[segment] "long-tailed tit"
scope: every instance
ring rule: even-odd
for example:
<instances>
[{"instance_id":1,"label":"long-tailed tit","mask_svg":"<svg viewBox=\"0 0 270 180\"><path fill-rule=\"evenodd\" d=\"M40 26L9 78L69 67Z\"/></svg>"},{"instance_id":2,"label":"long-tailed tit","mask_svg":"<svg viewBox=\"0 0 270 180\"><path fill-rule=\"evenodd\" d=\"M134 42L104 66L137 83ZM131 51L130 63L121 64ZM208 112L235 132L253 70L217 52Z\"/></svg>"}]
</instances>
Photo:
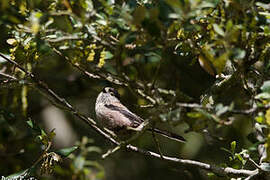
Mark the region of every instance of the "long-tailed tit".
<instances>
[{"instance_id":1,"label":"long-tailed tit","mask_svg":"<svg viewBox=\"0 0 270 180\"><path fill-rule=\"evenodd\" d=\"M96 116L98 120L103 127L108 129L110 130L117 135L118 135L119 132L126 132L129 130L141 131L147 123L147 122L138 116L127 109L120 101L120 96L118 92L118 91L113 88L109 87L106 87L101 91L96 100L95 108ZM177 141L184 142L186 141L183 137L167 131L161 130L154 128L153 129L149 128L151 129L145 129Z\"/></svg>"}]
</instances>

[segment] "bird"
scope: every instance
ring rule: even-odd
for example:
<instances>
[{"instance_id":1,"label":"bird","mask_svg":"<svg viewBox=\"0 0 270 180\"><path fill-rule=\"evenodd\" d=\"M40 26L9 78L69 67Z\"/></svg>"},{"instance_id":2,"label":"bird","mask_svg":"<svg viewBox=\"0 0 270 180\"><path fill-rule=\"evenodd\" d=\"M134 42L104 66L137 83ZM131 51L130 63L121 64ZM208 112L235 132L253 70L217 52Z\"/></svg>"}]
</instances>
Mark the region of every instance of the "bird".
<instances>
[{"instance_id":1,"label":"bird","mask_svg":"<svg viewBox=\"0 0 270 180\"><path fill-rule=\"evenodd\" d=\"M142 131L148 125L148 121L146 121L137 115L132 112L125 106L121 103L120 99L120 95L117 90L111 87L104 87L97 97L95 105L95 109L96 117L100 125L108 130L112 135L117 137L122 136L128 137L132 135L134 131ZM185 138L181 136L168 131L162 130L155 128L147 128L146 130L156 133L179 142L186 142Z\"/></svg>"}]
</instances>

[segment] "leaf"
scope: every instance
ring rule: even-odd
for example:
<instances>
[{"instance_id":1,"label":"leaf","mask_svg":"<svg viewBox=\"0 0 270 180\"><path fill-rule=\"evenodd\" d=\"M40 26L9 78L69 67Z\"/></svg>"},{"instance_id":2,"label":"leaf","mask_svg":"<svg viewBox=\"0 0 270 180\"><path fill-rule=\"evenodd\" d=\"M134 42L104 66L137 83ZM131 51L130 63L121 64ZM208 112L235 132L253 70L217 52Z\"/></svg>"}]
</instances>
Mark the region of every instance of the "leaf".
<instances>
[{"instance_id":1,"label":"leaf","mask_svg":"<svg viewBox=\"0 0 270 180\"><path fill-rule=\"evenodd\" d=\"M245 161L241 155L237 153L237 154L234 155L236 156L238 160L240 160L243 165L246 163L246 159Z\"/></svg>"},{"instance_id":2,"label":"leaf","mask_svg":"<svg viewBox=\"0 0 270 180\"><path fill-rule=\"evenodd\" d=\"M16 46L17 44L17 40L12 38L10 39L8 39L7 42L9 45Z\"/></svg>"},{"instance_id":3,"label":"leaf","mask_svg":"<svg viewBox=\"0 0 270 180\"><path fill-rule=\"evenodd\" d=\"M154 52L150 52L143 54L148 57L149 61L154 63L155 62L159 62L161 60L161 56L158 54Z\"/></svg>"},{"instance_id":4,"label":"leaf","mask_svg":"<svg viewBox=\"0 0 270 180\"><path fill-rule=\"evenodd\" d=\"M258 116L254 118L256 119L255 120L259 123L263 123L265 119L264 116Z\"/></svg>"},{"instance_id":5,"label":"leaf","mask_svg":"<svg viewBox=\"0 0 270 180\"><path fill-rule=\"evenodd\" d=\"M266 16L267 19L270 19L270 13L266 12L259 12L260 15Z\"/></svg>"},{"instance_id":6,"label":"leaf","mask_svg":"<svg viewBox=\"0 0 270 180\"><path fill-rule=\"evenodd\" d=\"M94 152L101 153L102 152L100 148L95 146L91 146L87 148L87 151L90 152Z\"/></svg>"},{"instance_id":7,"label":"leaf","mask_svg":"<svg viewBox=\"0 0 270 180\"><path fill-rule=\"evenodd\" d=\"M29 120L25 122L32 128L34 128L34 124L33 124L32 120Z\"/></svg>"},{"instance_id":8,"label":"leaf","mask_svg":"<svg viewBox=\"0 0 270 180\"><path fill-rule=\"evenodd\" d=\"M209 119L214 120L214 121L219 123L220 121L220 120L216 115L209 113L206 111L202 109L195 109L199 112L205 117Z\"/></svg>"},{"instance_id":9,"label":"leaf","mask_svg":"<svg viewBox=\"0 0 270 180\"><path fill-rule=\"evenodd\" d=\"M0 63L2 63L6 62L6 59L2 57L0 57ZM6 54L1 54L4 55L6 58L11 59L11 56Z\"/></svg>"},{"instance_id":10,"label":"leaf","mask_svg":"<svg viewBox=\"0 0 270 180\"><path fill-rule=\"evenodd\" d=\"M231 142L231 150L233 154L235 151L236 145L236 141L232 141L234 142Z\"/></svg>"},{"instance_id":11,"label":"leaf","mask_svg":"<svg viewBox=\"0 0 270 180\"><path fill-rule=\"evenodd\" d=\"M233 155L231 151L225 148L221 147L221 151L222 150L229 153L229 154Z\"/></svg>"},{"instance_id":12,"label":"leaf","mask_svg":"<svg viewBox=\"0 0 270 180\"><path fill-rule=\"evenodd\" d=\"M138 25L144 20L146 12L146 8L143 6L138 6L140 7L136 8L133 14L133 23L136 25Z\"/></svg>"},{"instance_id":13,"label":"leaf","mask_svg":"<svg viewBox=\"0 0 270 180\"><path fill-rule=\"evenodd\" d=\"M217 75L216 74L216 71L212 63L203 55L199 55L198 60L201 67L208 73L213 76Z\"/></svg>"},{"instance_id":14,"label":"leaf","mask_svg":"<svg viewBox=\"0 0 270 180\"><path fill-rule=\"evenodd\" d=\"M105 51L105 58L104 59L108 60L106 59L111 59L115 56L109 51Z\"/></svg>"},{"instance_id":15,"label":"leaf","mask_svg":"<svg viewBox=\"0 0 270 180\"><path fill-rule=\"evenodd\" d=\"M255 99L270 99L270 93L266 92L262 92L264 93L261 93L255 96Z\"/></svg>"},{"instance_id":16,"label":"leaf","mask_svg":"<svg viewBox=\"0 0 270 180\"><path fill-rule=\"evenodd\" d=\"M92 0L85 0L84 3L82 3L83 8L88 12L92 12L93 10L93 4Z\"/></svg>"},{"instance_id":17,"label":"leaf","mask_svg":"<svg viewBox=\"0 0 270 180\"><path fill-rule=\"evenodd\" d=\"M213 28L216 33L224 37L225 33L222 28L218 25L217 24L213 24Z\"/></svg>"},{"instance_id":18,"label":"leaf","mask_svg":"<svg viewBox=\"0 0 270 180\"><path fill-rule=\"evenodd\" d=\"M264 159L265 161L269 161L270 157L270 135L269 133L266 139L266 141L264 145L264 146L266 150L266 154L265 152L266 156Z\"/></svg>"},{"instance_id":19,"label":"leaf","mask_svg":"<svg viewBox=\"0 0 270 180\"><path fill-rule=\"evenodd\" d=\"M270 93L270 80L266 81L264 81L264 82L260 89L264 92Z\"/></svg>"},{"instance_id":20,"label":"leaf","mask_svg":"<svg viewBox=\"0 0 270 180\"><path fill-rule=\"evenodd\" d=\"M201 113L197 112L188 112L187 115L188 117L193 118L199 118L203 117Z\"/></svg>"},{"instance_id":21,"label":"leaf","mask_svg":"<svg viewBox=\"0 0 270 180\"><path fill-rule=\"evenodd\" d=\"M40 128L35 122L30 119L27 121L26 122L31 128L35 133L41 133L42 130Z\"/></svg>"},{"instance_id":22,"label":"leaf","mask_svg":"<svg viewBox=\"0 0 270 180\"><path fill-rule=\"evenodd\" d=\"M9 179L13 179L11 180L15 179L13 180L18 179L28 179L26 178L32 175L33 175L34 171L35 171L35 167L33 165L32 167L18 172L10 175L6 178Z\"/></svg>"},{"instance_id":23,"label":"leaf","mask_svg":"<svg viewBox=\"0 0 270 180\"><path fill-rule=\"evenodd\" d=\"M78 146L72 146L74 147L64 148L59 150L54 153L56 153L62 156L67 157L72 153L78 149Z\"/></svg>"},{"instance_id":24,"label":"leaf","mask_svg":"<svg viewBox=\"0 0 270 180\"><path fill-rule=\"evenodd\" d=\"M23 170L8 176L7 178L14 179L15 179L27 176L29 175L29 169L25 169L27 170Z\"/></svg>"},{"instance_id":25,"label":"leaf","mask_svg":"<svg viewBox=\"0 0 270 180\"><path fill-rule=\"evenodd\" d=\"M241 59L243 59L244 58L246 54L245 50L243 50L239 48L235 48L234 50L233 48L233 57L238 60Z\"/></svg>"},{"instance_id":26,"label":"leaf","mask_svg":"<svg viewBox=\"0 0 270 180\"><path fill-rule=\"evenodd\" d=\"M260 168L264 171L265 171L269 172L270 170L270 163L261 163Z\"/></svg>"},{"instance_id":27,"label":"leaf","mask_svg":"<svg viewBox=\"0 0 270 180\"><path fill-rule=\"evenodd\" d=\"M102 25L106 26L107 25L107 21L104 19L98 19L100 20L96 20L96 22Z\"/></svg>"},{"instance_id":28,"label":"leaf","mask_svg":"<svg viewBox=\"0 0 270 180\"><path fill-rule=\"evenodd\" d=\"M229 110L229 107L227 106L223 106L223 104L219 103L221 104L217 104L216 107L215 106L217 116L220 116L225 113Z\"/></svg>"},{"instance_id":29,"label":"leaf","mask_svg":"<svg viewBox=\"0 0 270 180\"><path fill-rule=\"evenodd\" d=\"M74 164L75 168L79 170L83 169L83 168L85 164L85 160L86 162L85 157L79 156L75 158L77 159L74 160Z\"/></svg>"},{"instance_id":30,"label":"leaf","mask_svg":"<svg viewBox=\"0 0 270 180\"><path fill-rule=\"evenodd\" d=\"M269 108L266 112L265 116L266 122L269 126L270 124L270 110Z\"/></svg>"},{"instance_id":31,"label":"leaf","mask_svg":"<svg viewBox=\"0 0 270 180\"><path fill-rule=\"evenodd\" d=\"M218 58L213 61L213 66L214 66L216 71L218 71L215 73L219 74L223 72L221 71L223 71L225 66L228 59L229 53L226 52L224 53L218 57Z\"/></svg>"},{"instance_id":32,"label":"leaf","mask_svg":"<svg viewBox=\"0 0 270 180\"><path fill-rule=\"evenodd\" d=\"M263 8L267 10L270 10L270 4L260 3L262 2L256 2L256 5Z\"/></svg>"}]
</instances>

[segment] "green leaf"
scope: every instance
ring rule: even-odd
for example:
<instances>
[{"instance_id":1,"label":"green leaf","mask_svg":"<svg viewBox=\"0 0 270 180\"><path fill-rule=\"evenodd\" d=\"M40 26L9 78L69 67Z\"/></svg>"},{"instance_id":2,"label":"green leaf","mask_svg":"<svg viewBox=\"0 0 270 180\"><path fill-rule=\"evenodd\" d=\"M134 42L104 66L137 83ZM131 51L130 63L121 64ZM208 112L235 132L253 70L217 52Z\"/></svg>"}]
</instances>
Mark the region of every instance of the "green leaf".
<instances>
[{"instance_id":1,"label":"green leaf","mask_svg":"<svg viewBox=\"0 0 270 180\"><path fill-rule=\"evenodd\" d=\"M245 161L241 155L237 153L237 154L234 155L239 159L237 160L240 160L243 165L246 163L246 159Z\"/></svg>"},{"instance_id":2,"label":"green leaf","mask_svg":"<svg viewBox=\"0 0 270 180\"><path fill-rule=\"evenodd\" d=\"M159 62L161 60L161 56L158 54L154 52L150 52L146 53L143 55L147 56L150 62Z\"/></svg>"},{"instance_id":3,"label":"green leaf","mask_svg":"<svg viewBox=\"0 0 270 180\"><path fill-rule=\"evenodd\" d=\"M270 125L270 109L268 109L265 114L266 123L269 125Z\"/></svg>"},{"instance_id":4,"label":"green leaf","mask_svg":"<svg viewBox=\"0 0 270 180\"><path fill-rule=\"evenodd\" d=\"M230 53L226 52L224 53L217 58L212 62L214 67L215 67L216 70L218 74L222 73L222 70L223 72L225 66L228 59L229 54Z\"/></svg>"},{"instance_id":5,"label":"green leaf","mask_svg":"<svg viewBox=\"0 0 270 180\"><path fill-rule=\"evenodd\" d=\"M236 145L236 141L232 141L234 142L231 142L231 150L233 154L235 151Z\"/></svg>"},{"instance_id":6,"label":"green leaf","mask_svg":"<svg viewBox=\"0 0 270 180\"><path fill-rule=\"evenodd\" d=\"M270 170L270 163L261 163L261 165L260 166L263 171L265 171L269 172Z\"/></svg>"},{"instance_id":7,"label":"green leaf","mask_svg":"<svg viewBox=\"0 0 270 180\"><path fill-rule=\"evenodd\" d=\"M79 170L83 169L83 168L85 164L85 160L86 162L85 157L79 156L75 158L77 159L74 160L74 164L75 168Z\"/></svg>"},{"instance_id":8,"label":"green leaf","mask_svg":"<svg viewBox=\"0 0 270 180\"><path fill-rule=\"evenodd\" d=\"M239 60L244 58L246 54L245 50L243 50L239 48L234 48L236 49L233 49L232 55L233 53L233 58L234 58L238 60Z\"/></svg>"},{"instance_id":9,"label":"green leaf","mask_svg":"<svg viewBox=\"0 0 270 180\"><path fill-rule=\"evenodd\" d=\"M39 134L40 132L41 134L42 130L33 120L30 119L27 121L26 122L31 128L34 132Z\"/></svg>"},{"instance_id":10,"label":"green leaf","mask_svg":"<svg viewBox=\"0 0 270 180\"><path fill-rule=\"evenodd\" d=\"M34 128L34 124L33 124L32 120L29 120L25 122L32 128Z\"/></svg>"},{"instance_id":11,"label":"green leaf","mask_svg":"<svg viewBox=\"0 0 270 180\"><path fill-rule=\"evenodd\" d=\"M255 99L270 99L270 93L266 92L262 92L264 93L261 93L255 96Z\"/></svg>"},{"instance_id":12,"label":"green leaf","mask_svg":"<svg viewBox=\"0 0 270 180\"><path fill-rule=\"evenodd\" d=\"M222 106L224 105L220 103L218 104L217 104L215 108L216 110L216 114L219 116L225 113L229 110L229 107L227 106Z\"/></svg>"},{"instance_id":13,"label":"green leaf","mask_svg":"<svg viewBox=\"0 0 270 180\"><path fill-rule=\"evenodd\" d=\"M85 0L83 4L82 2L82 7L88 12L92 12L93 10L93 4L92 0Z\"/></svg>"},{"instance_id":14,"label":"green leaf","mask_svg":"<svg viewBox=\"0 0 270 180\"><path fill-rule=\"evenodd\" d=\"M254 118L256 119L255 120L259 123L263 123L265 119L264 116L258 116Z\"/></svg>"},{"instance_id":15,"label":"green leaf","mask_svg":"<svg viewBox=\"0 0 270 180\"><path fill-rule=\"evenodd\" d=\"M256 2L256 5L263 8L267 10L270 10L270 5L268 4L263 3L259 2Z\"/></svg>"},{"instance_id":16,"label":"green leaf","mask_svg":"<svg viewBox=\"0 0 270 180\"><path fill-rule=\"evenodd\" d=\"M55 152L58 154L62 156L67 157L68 156L76 150L78 149L78 146L74 146L72 147L61 149Z\"/></svg>"},{"instance_id":17,"label":"green leaf","mask_svg":"<svg viewBox=\"0 0 270 180\"><path fill-rule=\"evenodd\" d=\"M222 36L226 35L225 34L225 33L222 28L218 25L217 24L213 24L213 28L216 33Z\"/></svg>"},{"instance_id":18,"label":"green leaf","mask_svg":"<svg viewBox=\"0 0 270 180\"><path fill-rule=\"evenodd\" d=\"M225 148L221 147L221 151L222 150L229 153L229 154L233 155L231 151Z\"/></svg>"},{"instance_id":19,"label":"green leaf","mask_svg":"<svg viewBox=\"0 0 270 180\"><path fill-rule=\"evenodd\" d=\"M264 92L270 93L270 80L266 81L264 81L264 82L260 89Z\"/></svg>"},{"instance_id":20,"label":"green leaf","mask_svg":"<svg viewBox=\"0 0 270 180\"><path fill-rule=\"evenodd\" d=\"M110 51L105 51L105 59L112 59L114 56Z\"/></svg>"},{"instance_id":21,"label":"green leaf","mask_svg":"<svg viewBox=\"0 0 270 180\"><path fill-rule=\"evenodd\" d=\"M102 152L100 148L95 146L91 146L87 148L87 151L90 152L94 152L101 153Z\"/></svg>"},{"instance_id":22,"label":"green leaf","mask_svg":"<svg viewBox=\"0 0 270 180\"><path fill-rule=\"evenodd\" d=\"M41 130L41 135L43 136L47 136L47 134L42 128Z\"/></svg>"},{"instance_id":23,"label":"green leaf","mask_svg":"<svg viewBox=\"0 0 270 180\"><path fill-rule=\"evenodd\" d=\"M33 167L26 169L10 175L6 178L8 179L25 179L30 176L34 174L35 169L34 165Z\"/></svg>"}]
</instances>

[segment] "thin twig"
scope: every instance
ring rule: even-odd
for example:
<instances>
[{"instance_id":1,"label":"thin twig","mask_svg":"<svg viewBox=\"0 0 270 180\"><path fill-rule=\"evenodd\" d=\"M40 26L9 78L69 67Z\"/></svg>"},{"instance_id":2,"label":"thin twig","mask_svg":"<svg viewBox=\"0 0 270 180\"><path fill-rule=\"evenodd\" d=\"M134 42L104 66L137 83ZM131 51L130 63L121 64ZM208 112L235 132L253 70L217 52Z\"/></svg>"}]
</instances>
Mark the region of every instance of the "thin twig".
<instances>
[{"instance_id":1,"label":"thin twig","mask_svg":"<svg viewBox=\"0 0 270 180\"><path fill-rule=\"evenodd\" d=\"M248 159L257 169L262 170L262 168L252 159L248 156Z\"/></svg>"},{"instance_id":2,"label":"thin twig","mask_svg":"<svg viewBox=\"0 0 270 180\"><path fill-rule=\"evenodd\" d=\"M53 142L49 141L47 147L46 148L39 157L34 163L32 166L33 167L35 167L43 158L44 160L44 158L51 147L52 143Z\"/></svg>"},{"instance_id":3,"label":"thin twig","mask_svg":"<svg viewBox=\"0 0 270 180\"><path fill-rule=\"evenodd\" d=\"M2 72L0 72L0 75L5 77L9 79L16 80L18 79L13 76L6 74Z\"/></svg>"},{"instance_id":4,"label":"thin twig","mask_svg":"<svg viewBox=\"0 0 270 180\"><path fill-rule=\"evenodd\" d=\"M62 36L64 37L52 38L47 38L45 36L44 40L46 38L46 42L47 41L51 43L55 43L68 40L80 40L84 39L84 38L76 36Z\"/></svg>"},{"instance_id":5,"label":"thin twig","mask_svg":"<svg viewBox=\"0 0 270 180\"><path fill-rule=\"evenodd\" d=\"M236 114L243 114L248 115L258 112L260 110L264 110L270 108L270 103L268 104L267 104L263 106L256 106L248 109L238 110L228 110L228 112ZM176 103L177 106L187 108L196 108L201 109L212 110L215 108L208 106L203 106L199 104L193 103Z\"/></svg>"},{"instance_id":6,"label":"thin twig","mask_svg":"<svg viewBox=\"0 0 270 180\"><path fill-rule=\"evenodd\" d=\"M219 167L205 163L200 162L192 160L181 159L173 157L165 156L163 156L163 158L158 154L157 153L141 149L132 145L127 145L126 148L132 151L134 151L143 154L147 156L150 156L154 158L161 159L172 162L178 163L184 165L190 165L203 169L216 173L222 175L229 175L244 176L248 176L259 173L259 170L257 169L253 170L237 169L232 168L228 167L224 168L225 167Z\"/></svg>"},{"instance_id":7,"label":"thin twig","mask_svg":"<svg viewBox=\"0 0 270 180\"><path fill-rule=\"evenodd\" d=\"M156 137L156 136L153 130L152 131L151 130L152 134L155 144L156 145L159 152L161 158L163 159L163 153L162 153L160 145L157 138Z\"/></svg>"}]
</instances>

